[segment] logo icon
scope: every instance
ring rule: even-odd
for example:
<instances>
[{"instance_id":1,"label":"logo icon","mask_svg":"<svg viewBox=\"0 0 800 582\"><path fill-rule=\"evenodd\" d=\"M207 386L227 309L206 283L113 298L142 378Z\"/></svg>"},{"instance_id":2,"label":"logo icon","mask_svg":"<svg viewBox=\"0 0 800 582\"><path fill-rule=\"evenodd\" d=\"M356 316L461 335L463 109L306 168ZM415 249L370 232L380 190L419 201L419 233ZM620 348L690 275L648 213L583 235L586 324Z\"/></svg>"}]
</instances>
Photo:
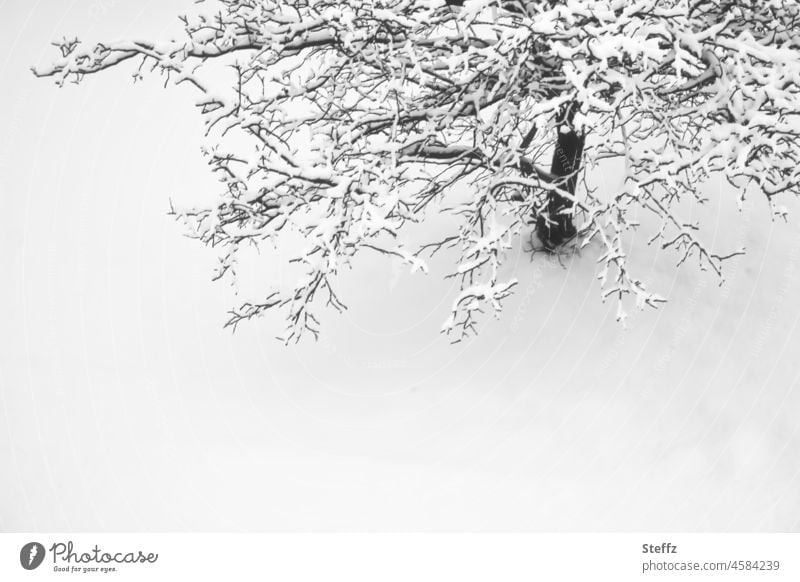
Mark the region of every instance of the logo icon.
<instances>
[{"instance_id":1,"label":"logo icon","mask_svg":"<svg viewBox=\"0 0 800 582\"><path fill-rule=\"evenodd\" d=\"M23 568L27 570L32 570L41 565L45 557L45 549L43 545L37 542L29 542L23 546L20 552L20 562Z\"/></svg>"}]
</instances>

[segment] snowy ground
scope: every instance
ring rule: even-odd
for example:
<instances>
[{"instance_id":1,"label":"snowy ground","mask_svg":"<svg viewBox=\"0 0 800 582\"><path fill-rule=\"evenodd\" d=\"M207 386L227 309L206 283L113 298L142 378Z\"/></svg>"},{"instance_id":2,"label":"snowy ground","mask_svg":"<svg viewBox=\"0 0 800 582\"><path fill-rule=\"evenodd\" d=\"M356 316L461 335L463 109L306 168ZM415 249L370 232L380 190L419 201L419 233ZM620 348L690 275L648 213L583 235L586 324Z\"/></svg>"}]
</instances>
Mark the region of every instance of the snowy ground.
<instances>
[{"instance_id":1,"label":"snowy ground","mask_svg":"<svg viewBox=\"0 0 800 582\"><path fill-rule=\"evenodd\" d=\"M411 276L390 262L369 259L343 282L342 294L352 308L345 316L327 317L321 341L287 348L273 339L276 321L268 319L244 326L234 336L220 328L227 308L237 301L228 288L209 281L214 255L192 242L166 214L169 195L186 201L214 190L197 148L202 130L187 91L162 90L155 79L132 87L124 70L60 91L28 74L27 65L46 61L49 41L72 32L97 37L164 35L176 26L163 15L180 12L181 2L42 2L0 1L0 322L0 530L569 530L800 531L800 254L800 205L791 202L789 224L771 223L764 201L753 198L742 216L735 211L734 192L711 184L712 204L703 209L707 237L723 250L745 245L749 255L728 265L726 285L689 265L676 272L673 257L644 248L635 255L642 276L671 301L658 311L632 312L627 331L614 321L615 305L600 302L591 249L558 265L518 255L520 284L501 321L485 320L480 337L454 346L438 334L454 290L436 274Z\"/></svg>"}]
</instances>

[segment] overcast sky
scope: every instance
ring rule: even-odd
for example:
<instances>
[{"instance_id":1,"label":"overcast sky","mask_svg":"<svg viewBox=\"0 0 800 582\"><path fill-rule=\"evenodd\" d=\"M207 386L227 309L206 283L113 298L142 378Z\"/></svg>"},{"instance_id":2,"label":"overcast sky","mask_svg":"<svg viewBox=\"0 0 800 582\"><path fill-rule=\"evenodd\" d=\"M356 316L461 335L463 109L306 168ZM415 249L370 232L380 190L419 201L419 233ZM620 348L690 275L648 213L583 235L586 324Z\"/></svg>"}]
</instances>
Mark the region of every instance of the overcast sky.
<instances>
[{"instance_id":1,"label":"overcast sky","mask_svg":"<svg viewBox=\"0 0 800 582\"><path fill-rule=\"evenodd\" d=\"M438 273L409 275L398 264L368 256L340 284L349 312L325 317L321 340L287 348L275 340L281 321L270 317L241 326L235 335L221 328L228 308L252 296L236 297L228 285L211 282L215 252L188 238L168 214L170 197L185 204L214 195L216 183L199 153L203 130L190 88L164 88L154 74L134 86L126 67L60 90L27 70L56 56L51 40L76 35L89 40L168 37L180 33L176 15L194 9L190 0L0 0L0 530L299 530L339 529L670 530L800 530L799 330L800 302L800 205L788 200L790 223L771 223L765 202L754 197L743 216L735 212L734 191L708 184L714 202L702 211L708 239L726 249L745 244L751 253L730 265L725 285L691 265L674 271L675 258L637 244L634 259L649 283L671 301L659 310L633 314L627 331L614 321L615 305L601 303L591 249L558 265L515 256L521 285L501 320L486 319L478 338L454 346L438 333L456 289ZM245 264L245 291L257 289L260 259ZM592 177L611 188L616 177L611 174Z\"/></svg>"}]
</instances>

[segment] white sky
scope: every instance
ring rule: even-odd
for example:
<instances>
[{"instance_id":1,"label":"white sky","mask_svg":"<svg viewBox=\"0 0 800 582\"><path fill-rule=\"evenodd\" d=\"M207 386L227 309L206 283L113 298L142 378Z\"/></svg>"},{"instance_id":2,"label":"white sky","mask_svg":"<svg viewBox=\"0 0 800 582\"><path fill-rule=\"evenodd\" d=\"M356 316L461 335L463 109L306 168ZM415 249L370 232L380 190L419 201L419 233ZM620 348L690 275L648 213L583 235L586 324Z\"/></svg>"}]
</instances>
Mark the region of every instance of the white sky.
<instances>
[{"instance_id":1,"label":"white sky","mask_svg":"<svg viewBox=\"0 0 800 582\"><path fill-rule=\"evenodd\" d=\"M673 258L644 249L636 255L642 274L671 301L663 309L635 314L628 332L613 321L614 306L600 301L591 251L559 268L518 257L520 290L501 321L486 320L479 338L454 347L437 334L455 290L436 274L407 276L390 262L369 258L341 283L349 314L325 317L322 339L287 349L273 339L280 322L272 317L242 326L235 336L221 328L227 309L238 301L227 286L210 282L214 252L182 236L181 227L166 215L169 196L185 202L214 193L215 183L199 153L202 125L188 88L164 90L155 75L134 86L124 68L60 90L27 70L55 56L49 42L66 35L94 40L167 36L180 30L175 14L193 10L190 0L150 0L0 1L0 467L0 530L555 530L800 530L800 365L800 302L800 206L792 201L790 224L772 224L762 200L755 198L742 218L733 209L732 192L712 185L715 200L729 199L704 210L708 237L727 249L745 243L751 254L730 266L725 287L690 266L674 272ZM614 187L615 175L594 177Z\"/></svg>"}]
</instances>

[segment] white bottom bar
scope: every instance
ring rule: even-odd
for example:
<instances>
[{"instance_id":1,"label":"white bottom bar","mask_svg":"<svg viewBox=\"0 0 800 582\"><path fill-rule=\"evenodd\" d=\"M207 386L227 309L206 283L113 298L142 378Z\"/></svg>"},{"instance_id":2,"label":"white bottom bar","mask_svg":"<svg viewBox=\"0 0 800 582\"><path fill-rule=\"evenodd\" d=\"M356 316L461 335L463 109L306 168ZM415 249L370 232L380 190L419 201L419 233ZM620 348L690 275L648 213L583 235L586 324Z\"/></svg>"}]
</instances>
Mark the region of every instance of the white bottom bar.
<instances>
[{"instance_id":1,"label":"white bottom bar","mask_svg":"<svg viewBox=\"0 0 800 582\"><path fill-rule=\"evenodd\" d=\"M800 581L800 534L329 534L0 534L0 581L34 580L232 580L386 582L557 581L702 580Z\"/></svg>"}]
</instances>

